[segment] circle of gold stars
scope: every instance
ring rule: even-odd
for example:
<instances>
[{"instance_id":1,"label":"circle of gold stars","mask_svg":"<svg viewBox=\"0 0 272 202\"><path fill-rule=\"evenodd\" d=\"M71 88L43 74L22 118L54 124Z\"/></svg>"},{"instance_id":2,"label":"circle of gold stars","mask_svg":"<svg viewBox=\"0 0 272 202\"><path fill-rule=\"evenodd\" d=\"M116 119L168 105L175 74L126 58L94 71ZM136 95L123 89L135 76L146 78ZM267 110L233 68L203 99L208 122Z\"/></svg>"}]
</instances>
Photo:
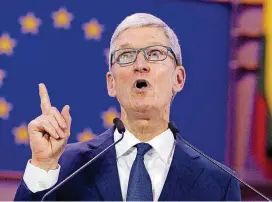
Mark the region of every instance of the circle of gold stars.
<instances>
[{"instance_id":1,"label":"circle of gold stars","mask_svg":"<svg viewBox=\"0 0 272 202\"><path fill-rule=\"evenodd\" d=\"M18 22L20 26L20 30L22 34L39 35L39 30L42 25L42 19L36 16L34 12L27 12L26 14L18 18ZM51 17L53 21L53 27L57 29L63 29L67 30L71 28L71 24L74 19L74 15L70 12L64 7L60 7L59 9L52 12ZM84 33L84 37L88 40L94 40L98 41L102 39L102 34L105 30L104 26L100 24L96 18L91 18L88 22L82 23L82 29ZM12 38L8 32L5 32L0 35L0 55L3 54L7 56L10 56L14 54L14 49L18 43L16 39ZM12 129L12 133L16 144L20 144L29 145L29 139L27 125L24 123L22 123ZM115 117L119 117L119 113L114 107L110 107L109 109L101 113L101 117L103 121L103 125L106 129L110 127L114 124L112 122ZM5 120L9 118L10 112L13 108L12 104L7 101L4 97L0 97L0 118ZM86 141L93 139L97 134L93 133L91 128L86 128L82 132L77 133L77 141L81 142ZM3 80L8 76L5 70L0 69L0 88L3 84ZM109 48L105 48L103 52L106 59L105 61L108 65Z\"/></svg>"},{"instance_id":2,"label":"circle of gold stars","mask_svg":"<svg viewBox=\"0 0 272 202\"><path fill-rule=\"evenodd\" d=\"M20 25L20 30L22 34L29 34L36 35L39 33L39 29L43 21L35 15L34 12L29 12L24 15L19 17L18 21ZM70 12L64 7L62 7L57 10L52 12L51 16L53 23L54 28L58 29L62 28L67 30L67 29L71 28L71 24L74 19L74 15ZM84 37L88 40L95 40L99 41L105 28L97 19L93 18L88 22L82 24L82 28L84 33ZM12 38L9 34L5 32L0 37L0 55L3 54L10 56L14 53L14 49L17 44L16 40Z\"/></svg>"}]
</instances>

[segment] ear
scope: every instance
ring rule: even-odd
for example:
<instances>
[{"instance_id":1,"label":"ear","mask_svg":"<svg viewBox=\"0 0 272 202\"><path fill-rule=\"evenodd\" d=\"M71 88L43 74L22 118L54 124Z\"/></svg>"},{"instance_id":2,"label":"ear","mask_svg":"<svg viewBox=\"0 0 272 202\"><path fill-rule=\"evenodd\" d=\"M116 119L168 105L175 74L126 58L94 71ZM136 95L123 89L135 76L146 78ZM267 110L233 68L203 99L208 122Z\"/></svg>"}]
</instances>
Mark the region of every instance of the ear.
<instances>
[{"instance_id":1,"label":"ear","mask_svg":"<svg viewBox=\"0 0 272 202\"><path fill-rule=\"evenodd\" d=\"M174 71L173 74L173 94L177 94L176 93L181 91L183 88L185 83L186 77L186 75L185 70L183 66L177 66Z\"/></svg>"},{"instance_id":2,"label":"ear","mask_svg":"<svg viewBox=\"0 0 272 202\"><path fill-rule=\"evenodd\" d=\"M111 72L107 72L106 77L107 84L107 88L109 96L114 97L116 97L116 93L115 82L113 75L113 73Z\"/></svg>"}]
</instances>

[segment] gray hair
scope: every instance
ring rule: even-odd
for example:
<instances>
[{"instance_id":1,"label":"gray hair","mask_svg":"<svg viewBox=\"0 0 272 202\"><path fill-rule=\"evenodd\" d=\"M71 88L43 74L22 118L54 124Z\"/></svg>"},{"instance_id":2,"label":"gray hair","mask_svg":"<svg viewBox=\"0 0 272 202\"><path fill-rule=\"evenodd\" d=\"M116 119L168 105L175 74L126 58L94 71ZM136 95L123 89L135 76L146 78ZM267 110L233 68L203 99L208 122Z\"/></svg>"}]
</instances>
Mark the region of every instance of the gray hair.
<instances>
[{"instance_id":1,"label":"gray hair","mask_svg":"<svg viewBox=\"0 0 272 202\"><path fill-rule=\"evenodd\" d=\"M150 14L144 13L136 13L127 17L119 24L115 30L114 34L112 36L110 44L109 59L109 71L111 68L111 54L116 48L115 41L120 34L125 30L129 28L142 27L148 26L157 27L161 27L164 31L167 37L169 38L170 46L175 54L177 58L178 65L182 65L182 59L181 50L178 39L176 35L172 29L164 22L160 19Z\"/></svg>"}]
</instances>

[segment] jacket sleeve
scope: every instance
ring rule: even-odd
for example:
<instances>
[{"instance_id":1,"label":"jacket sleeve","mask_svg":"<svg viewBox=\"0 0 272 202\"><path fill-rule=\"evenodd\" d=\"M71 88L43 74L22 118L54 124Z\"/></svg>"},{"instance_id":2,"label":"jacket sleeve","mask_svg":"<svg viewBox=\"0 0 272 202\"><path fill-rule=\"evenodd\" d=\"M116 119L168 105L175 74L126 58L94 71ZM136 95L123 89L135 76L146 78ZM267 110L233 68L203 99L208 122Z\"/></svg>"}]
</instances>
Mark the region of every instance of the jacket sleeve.
<instances>
[{"instance_id":1,"label":"jacket sleeve","mask_svg":"<svg viewBox=\"0 0 272 202\"><path fill-rule=\"evenodd\" d=\"M45 190L34 193L30 191L24 181L25 180L21 180L21 181L15 194L14 202L15 201L41 201L42 197L49 191L51 190L49 189ZM56 201L56 194L53 192L52 194L48 196L45 200L54 201Z\"/></svg>"},{"instance_id":2,"label":"jacket sleeve","mask_svg":"<svg viewBox=\"0 0 272 202\"><path fill-rule=\"evenodd\" d=\"M70 149L71 145L67 145L65 152L64 152L59 161L59 164L61 168L59 173L57 182L53 187L51 186L47 187L47 189L41 191L39 190L35 193L30 190L26 184L26 182L22 179L16 191L14 201L41 201L44 195L58 184L76 169L77 167L74 166L74 162L79 159L78 153L80 152L76 152L79 150L78 147L73 147L75 148ZM44 200L49 201L55 201L59 199L58 197L57 191L52 193Z\"/></svg>"},{"instance_id":3,"label":"jacket sleeve","mask_svg":"<svg viewBox=\"0 0 272 202\"><path fill-rule=\"evenodd\" d=\"M34 166L28 162L25 171L23 178L20 183L15 195L15 201L40 201L45 194L55 185L58 180L59 173L60 169L60 165L58 169L47 172ZM54 195L54 193L48 197L52 201L56 199ZM43 184L43 186L39 186L38 183L40 180Z\"/></svg>"}]
</instances>

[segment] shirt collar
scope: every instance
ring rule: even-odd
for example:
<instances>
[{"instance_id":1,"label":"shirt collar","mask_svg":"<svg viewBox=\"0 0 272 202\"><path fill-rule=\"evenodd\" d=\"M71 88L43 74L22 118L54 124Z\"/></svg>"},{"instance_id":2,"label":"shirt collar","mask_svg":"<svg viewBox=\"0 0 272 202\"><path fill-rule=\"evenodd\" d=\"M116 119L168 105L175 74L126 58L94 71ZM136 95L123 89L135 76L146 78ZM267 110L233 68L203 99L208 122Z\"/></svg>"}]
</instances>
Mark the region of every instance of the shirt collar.
<instances>
[{"instance_id":1,"label":"shirt collar","mask_svg":"<svg viewBox=\"0 0 272 202\"><path fill-rule=\"evenodd\" d=\"M170 129L168 129L156 137L155 137L146 143L149 143L152 147L159 155L164 162L168 164L170 159L172 150L173 150L174 144L175 141L174 136ZM117 157L118 158L123 155L130 149L135 145L141 142L141 141L136 138L133 134L126 129L123 140L117 144L115 145ZM114 133L114 141L116 141L120 139L122 135L119 133L117 129L116 129Z\"/></svg>"}]
</instances>

